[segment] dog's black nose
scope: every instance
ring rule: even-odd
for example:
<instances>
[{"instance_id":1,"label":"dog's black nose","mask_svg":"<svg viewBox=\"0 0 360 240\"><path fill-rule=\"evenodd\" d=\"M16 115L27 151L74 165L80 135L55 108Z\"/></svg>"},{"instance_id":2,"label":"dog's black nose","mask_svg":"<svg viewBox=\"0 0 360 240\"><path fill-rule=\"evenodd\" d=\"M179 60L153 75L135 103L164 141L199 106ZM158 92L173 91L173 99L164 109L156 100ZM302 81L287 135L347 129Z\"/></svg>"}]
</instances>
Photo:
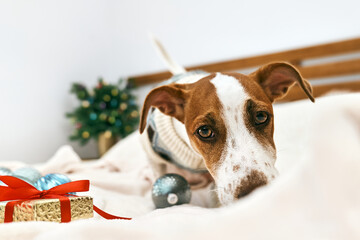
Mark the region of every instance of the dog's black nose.
<instances>
[{"instance_id":1,"label":"dog's black nose","mask_svg":"<svg viewBox=\"0 0 360 240\"><path fill-rule=\"evenodd\" d=\"M248 175L243 179L241 181L240 185L235 193L235 197L238 198L244 197L245 196L252 192L255 189L259 187L267 184L267 178L264 173L260 172L256 170L252 170L249 175Z\"/></svg>"}]
</instances>

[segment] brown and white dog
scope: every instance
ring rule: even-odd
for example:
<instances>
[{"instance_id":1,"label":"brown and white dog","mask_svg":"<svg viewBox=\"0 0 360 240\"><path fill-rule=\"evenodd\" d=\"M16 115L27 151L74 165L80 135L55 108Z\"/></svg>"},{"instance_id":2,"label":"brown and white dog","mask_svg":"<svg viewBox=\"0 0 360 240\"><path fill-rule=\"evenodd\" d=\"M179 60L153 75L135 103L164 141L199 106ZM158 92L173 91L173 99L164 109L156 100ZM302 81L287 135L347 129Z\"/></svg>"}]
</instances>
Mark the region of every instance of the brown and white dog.
<instances>
[{"instance_id":1,"label":"brown and white dog","mask_svg":"<svg viewBox=\"0 0 360 240\"><path fill-rule=\"evenodd\" d=\"M184 141L188 143L193 151L201 156L216 185L216 190L220 204L227 204L249 193L257 187L267 184L277 176L277 171L274 165L276 160L276 150L273 138L274 128L274 123L272 103L286 94L291 86L298 83L310 100L314 102L311 85L305 80L294 66L285 62L273 62L261 67L250 75L245 75L238 73L213 73L185 84L173 83L155 88L146 97L142 111L140 130L142 134L146 127L148 113L151 107L155 107L163 113L176 119L181 123L178 128L186 134L182 134Z\"/></svg>"}]
</instances>

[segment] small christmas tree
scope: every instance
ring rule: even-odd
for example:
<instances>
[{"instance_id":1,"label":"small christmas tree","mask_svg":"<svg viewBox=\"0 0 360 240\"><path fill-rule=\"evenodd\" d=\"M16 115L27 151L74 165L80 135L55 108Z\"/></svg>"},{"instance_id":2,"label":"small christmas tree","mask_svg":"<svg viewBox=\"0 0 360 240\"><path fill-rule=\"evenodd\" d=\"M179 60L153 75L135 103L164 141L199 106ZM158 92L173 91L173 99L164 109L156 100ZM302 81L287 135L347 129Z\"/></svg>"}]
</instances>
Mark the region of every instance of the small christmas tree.
<instances>
[{"instance_id":1,"label":"small christmas tree","mask_svg":"<svg viewBox=\"0 0 360 240\"><path fill-rule=\"evenodd\" d=\"M81 102L80 106L72 112L65 115L71 119L75 126L75 130L70 137L71 140L78 140L83 145L87 143L91 138L98 139L100 134L104 133L106 138L118 137L123 138L130 134L132 132L138 127L139 119L139 113L135 98L131 93L131 89L130 85L122 89L118 86L123 82L121 80L118 85L107 84L100 78L97 86L93 88L93 92L89 92L85 86L78 83L74 83L71 89L71 93L74 93Z\"/></svg>"}]
</instances>

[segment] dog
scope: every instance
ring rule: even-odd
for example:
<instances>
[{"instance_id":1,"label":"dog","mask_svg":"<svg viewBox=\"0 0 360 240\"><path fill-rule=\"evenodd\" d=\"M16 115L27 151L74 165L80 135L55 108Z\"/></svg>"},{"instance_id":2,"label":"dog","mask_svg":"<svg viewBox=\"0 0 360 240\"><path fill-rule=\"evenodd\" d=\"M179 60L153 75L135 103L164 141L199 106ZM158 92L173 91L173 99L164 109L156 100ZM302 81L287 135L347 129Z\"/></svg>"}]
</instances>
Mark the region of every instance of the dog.
<instances>
[{"instance_id":1,"label":"dog","mask_svg":"<svg viewBox=\"0 0 360 240\"><path fill-rule=\"evenodd\" d=\"M140 118L140 132L144 137L143 144L155 170L160 175L171 172L177 172L189 179L190 183L200 183L201 188L214 181L218 200L221 205L226 205L248 194L258 187L265 185L275 179L278 173L274 165L276 160L276 147L273 139L274 127L274 120L272 104L275 100L284 97L293 85L298 84L310 100L314 102L311 85L292 64L285 62L272 62L261 67L254 72L248 75L232 72L205 73L201 71L195 72L188 72L172 60L159 42L154 38L155 44L174 75L173 79L169 82L150 91L145 99Z\"/></svg>"}]
</instances>

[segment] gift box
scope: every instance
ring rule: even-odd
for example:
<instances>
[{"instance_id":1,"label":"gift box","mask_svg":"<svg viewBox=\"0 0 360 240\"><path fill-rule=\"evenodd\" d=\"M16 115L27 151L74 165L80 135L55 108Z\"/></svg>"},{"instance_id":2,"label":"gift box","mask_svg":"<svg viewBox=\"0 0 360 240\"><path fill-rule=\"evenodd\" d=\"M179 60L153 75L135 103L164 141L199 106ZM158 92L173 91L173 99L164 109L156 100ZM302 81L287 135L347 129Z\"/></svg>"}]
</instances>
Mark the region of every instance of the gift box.
<instances>
[{"instance_id":1,"label":"gift box","mask_svg":"<svg viewBox=\"0 0 360 240\"><path fill-rule=\"evenodd\" d=\"M39 190L27 182L12 176L0 176L0 179L6 186L0 186L0 222L9 223L15 221L40 221L69 222L73 220L93 217L93 211L94 211L104 218L110 220L114 219L131 220L131 218L115 216L103 211L94 205L91 197L76 196L72 193L77 192L81 192L88 191L90 184L88 180L81 180L65 183L51 188L47 190Z\"/></svg>"},{"instance_id":2,"label":"gift box","mask_svg":"<svg viewBox=\"0 0 360 240\"><path fill-rule=\"evenodd\" d=\"M23 201L18 203L14 206L13 218L13 222L24 221L44 221L61 222L61 207L59 199L38 199L34 200ZM81 219L93 218L93 198L86 196L82 196L80 197L69 197L71 209L71 221ZM5 207L8 202L0 202L0 223L4 223L5 213Z\"/></svg>"}]
</instances>

